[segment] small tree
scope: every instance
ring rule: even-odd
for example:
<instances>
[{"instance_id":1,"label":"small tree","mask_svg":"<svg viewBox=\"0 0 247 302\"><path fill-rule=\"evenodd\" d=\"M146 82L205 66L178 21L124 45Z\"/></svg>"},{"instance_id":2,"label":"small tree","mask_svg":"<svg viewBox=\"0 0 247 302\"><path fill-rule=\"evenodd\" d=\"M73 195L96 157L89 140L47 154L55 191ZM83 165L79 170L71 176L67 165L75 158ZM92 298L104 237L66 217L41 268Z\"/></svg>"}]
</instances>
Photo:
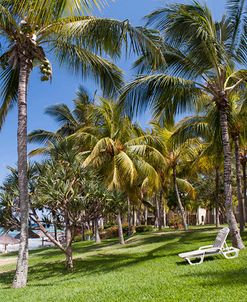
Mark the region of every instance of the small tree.
<instances>
[{"instance_id":1,"label":"small tree","mask_svg":"<svg viewBox=\"0 0 247 302\"><path fill-rule=\"evenodd\" d=\"M45 163L38 178L34 196L34 201L36 208L40 207L52 213L55 212L63 222L65 229L65 247L63 246L48 234L48 233L42 226L42 222L37 213L33 210L33 215L35 220L43 232L48 235L52 242L58 246L66 255L66 265L69 270L73 270L72 242L77 229L80 228L83 220L93 219L96 223L101 216L104 208L104 203L107 198L107 191L101 184L96 175L82 168L80 156L70 151L70 155L66 158L63 157L53 158Z\"/></svg>"}]
</instances>

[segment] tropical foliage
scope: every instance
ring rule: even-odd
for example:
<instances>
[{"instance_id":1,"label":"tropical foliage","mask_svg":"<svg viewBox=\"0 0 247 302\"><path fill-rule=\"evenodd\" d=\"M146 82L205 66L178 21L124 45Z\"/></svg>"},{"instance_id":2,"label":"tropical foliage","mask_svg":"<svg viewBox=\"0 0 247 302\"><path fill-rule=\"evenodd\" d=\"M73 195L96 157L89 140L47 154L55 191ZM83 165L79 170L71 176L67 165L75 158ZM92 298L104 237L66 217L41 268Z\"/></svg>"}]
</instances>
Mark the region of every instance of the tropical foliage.
<instances>
[{"instance_id":1,"label":"tropical foliage","mask_svg":"<svg viewBox=\"0 0 247 302\"><path fill-rule=\"evenodd\" d=\"M137 231L148 231L168 227L188 229L191 225L199 222L195 214L200 207L206 208L210 214L215 211L215 226L227 222L231 230L233 245L240 249L244 248L241 234L245 229L247 201L247 182L246 175L247 153L246 121L247 113L246 83L247 79L246 0L227 0L226 14L220 21L215 21L207 5L196 2L166 5L146 16L146 27L132 27L129 22L87 16L93 8L104 5L106 1L49 1L0 1L0 25L3 41L0 60L2 105L0 111L0 127L4 122L6 115L17 101L18 107L18 168L9 167L9 174L1 186L0 199L0 224L6 231L17 230L21 232L19 254L13 287L22 287L26 285L28 268L28 235L31 230L40 230L49 241L64 253L68 270L74 270L73 251L73 242L91 237L99 244L101 237L118 235L120 245L125 243L125 239ZM32 130L27 136L27 89L31 72L38 66L42 82L53 78L51 63L48 56L83 78L91 77L100 88L100 93L90 94L83 86L79 87L72 105L60 104L50 106L44 112L58 123L57 130L43 129ZM134 53L139 56L134 65L137 76L125 85L122 72L117 66L115 60L121 57L124 45L127 54ZM152 114L145 129L136 120L148 107ZM27 159L27 142L37 146L29 153L30 164ZM47 231L47 225L53 225L54 234ZM177 116L182 113L184 117L177 122ZM36 155L40 155L40 161L34 161Z\"/></svg>"}]
</instances>

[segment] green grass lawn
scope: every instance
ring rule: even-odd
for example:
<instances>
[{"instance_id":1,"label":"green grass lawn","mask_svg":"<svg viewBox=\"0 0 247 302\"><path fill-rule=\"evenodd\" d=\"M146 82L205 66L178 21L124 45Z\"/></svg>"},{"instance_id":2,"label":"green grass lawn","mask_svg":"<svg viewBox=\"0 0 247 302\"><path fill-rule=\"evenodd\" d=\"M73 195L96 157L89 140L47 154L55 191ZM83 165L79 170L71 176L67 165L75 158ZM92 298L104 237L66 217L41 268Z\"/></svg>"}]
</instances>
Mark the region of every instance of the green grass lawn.
<instances>
[{"instance_id":1,"label":"green grass lawn","mask_svg":"<svg viewBox=\"0 0 247 302\"><path fill-rule=\"evenodd\" d=\"M51 248L31 252L29 282L27 288L15 290L10 288L15 265L11 264L0 267L0 301L11 302L34 302L38 301L55 302L65 302L128 301L134 302L141 301L184 301L247 301L247 250L241 251L239 257L230 261L219 256L208 259L200 266L190 266L184 262L176 255L180 252L185 252L211 243L215 237L216 230L212 228L199 228L185 233L181 231L143 234L132 237L125 246L121 246L114 240L107 240L98 245L86 242L74 244L75 252L75 271L68 274L64 268L64 256L58 250Z\"/></svg>"}]
</instances>

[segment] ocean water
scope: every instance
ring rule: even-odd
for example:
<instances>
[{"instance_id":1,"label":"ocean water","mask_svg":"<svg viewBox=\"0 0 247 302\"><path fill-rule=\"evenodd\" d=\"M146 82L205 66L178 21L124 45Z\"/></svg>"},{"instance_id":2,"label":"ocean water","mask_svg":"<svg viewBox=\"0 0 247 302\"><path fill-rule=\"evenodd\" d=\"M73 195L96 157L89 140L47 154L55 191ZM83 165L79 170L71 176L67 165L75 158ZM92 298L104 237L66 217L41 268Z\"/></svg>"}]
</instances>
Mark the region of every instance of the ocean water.
<instances>
[{"instance_id":1,"label":"ocean water","mask_svg":"<svg viewBox=\"0 0 247 302\"><path fill-rule=\"evenodd\" d=\"M12 231L8 232L9 235L15 237L18 233L18 231ZM5 234L5 232L4 228L0 227L0 234L1 236L4 232Z\"/></svg>"}]
</instances>

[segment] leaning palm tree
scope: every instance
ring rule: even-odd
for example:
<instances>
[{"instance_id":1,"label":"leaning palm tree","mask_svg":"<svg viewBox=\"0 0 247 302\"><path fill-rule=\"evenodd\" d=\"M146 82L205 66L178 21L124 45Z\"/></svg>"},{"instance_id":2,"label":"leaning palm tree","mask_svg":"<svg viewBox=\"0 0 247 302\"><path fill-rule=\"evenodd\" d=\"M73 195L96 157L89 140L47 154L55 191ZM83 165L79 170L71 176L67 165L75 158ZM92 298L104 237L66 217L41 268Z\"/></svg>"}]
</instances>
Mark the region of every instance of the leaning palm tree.
<instances>
[{"instance_id":1,"label":"leaning palm tree","mask_svg":"<svg viewBox=\"0 0 247 302\"><path fill-rule=\"evenodd\" d=\"M96 4L106 2L99 0L87 0L79 1L75 0L43 1L14 0L12 1L1 1L0 6L0 24L2 37L4 42L1 49L1 72L3 101L0 111L0 125L2 125L7 113L17 99L18 103L18 167L20 198L22 216L20 247L13 287L21 287L26 286L28 266L28 242L27 238L28 220L27 163L27 145L26 141L27 121L27 89L31 72L35 66L40 66L41 81L51 80L52 74L52 68L47 56L48 52L53 54L62 65L67 65L71 71L81 73L85 76L92 75L105 92L116 92L121 84L121 71L110 61L100 56L104 53L112 57L119 57L121 50L122 42L130 41L130 48L137 52L143 51L148 48L157 50L157 45L151 41L156 36L144 29L131 27L128 21L122 22L106 19L84 16L85 10L89 10Z\"/></svg>"},{"instance_id":2,"label":"leaning palm tree","mask_svg":"<svg viewBox=\"0 0 247 302\"><path fill-rule=\"evenodd\" d=\"M150 57L142 56L137 63L141 71L157 69L155 73L141 76L125 87L121 100L125 100L129 111L133 112L140 108L144 109L150 104L156 116L165 113L169 118L173 114L193 109L196 103L201 99L202 95L210 98L212 103L216 105L220 114L220 121L224 158L224 182L226 213L228 223L230 227L234 246L240 248L244 247L237 225L233 210L231 176L232 178L230 137L228 126L229 95L246 82L247 73L245 69L237 69L237 66L246 65L247 61L246 32L246 0L227 0L227 15L219 22L215 22L208 7L197 2L189 4L172 4L155 11L148 16L148 24L152 24L161 31L164 39L164 55L168 64L157 66Z\"/></svg>"}]
</instances>

